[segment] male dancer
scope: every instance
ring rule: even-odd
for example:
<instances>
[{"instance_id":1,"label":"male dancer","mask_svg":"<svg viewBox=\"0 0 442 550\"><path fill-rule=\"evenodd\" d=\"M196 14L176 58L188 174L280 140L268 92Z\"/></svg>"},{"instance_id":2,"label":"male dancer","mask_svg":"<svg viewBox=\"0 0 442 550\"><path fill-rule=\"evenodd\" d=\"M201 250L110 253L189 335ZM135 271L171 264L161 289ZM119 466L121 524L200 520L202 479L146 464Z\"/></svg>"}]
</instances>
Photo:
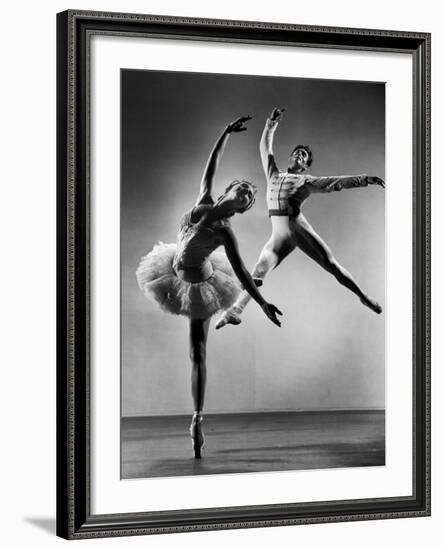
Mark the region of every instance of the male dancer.
<instances>
[{"instance_id":1,"label":"male dancer","mask_svg":"<svg viewBox=\"0 0 442 550\"><path fill-rule=\"evenodd\" d=\"M378 185L385 188L385 183L381 178L364 175L321 177L315 177L305 173L314 160L310 146L297 145L291 153L287 172L279 172L273 154L273 139L275 130L281 118L284 109L275 108L266 122L260 143L260 154L267 182L267 203L272 226L272 235L262 250L252 273L256 283L260 284L269 271L275 268L297 247L335 277L337 281L358 296L362 303L376 313L380 314L382 310L381 306L365 294L348 271L340 265L327 245L315 231L301 211L301 206L311 193L324 193L346 189L371 185ZM237 325L241 323L241 314L251 298L245 290L232 307L225 311L216 324L217 329L229 324Z\"/></svg>"}]
</instances>

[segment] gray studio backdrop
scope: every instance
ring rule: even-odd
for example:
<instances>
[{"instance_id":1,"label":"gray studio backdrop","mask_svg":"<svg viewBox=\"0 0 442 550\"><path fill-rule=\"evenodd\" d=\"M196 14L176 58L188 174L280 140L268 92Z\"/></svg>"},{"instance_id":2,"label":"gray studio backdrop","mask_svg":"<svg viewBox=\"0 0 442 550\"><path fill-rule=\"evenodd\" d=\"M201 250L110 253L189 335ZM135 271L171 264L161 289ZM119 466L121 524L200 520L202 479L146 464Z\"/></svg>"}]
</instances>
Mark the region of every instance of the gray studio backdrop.
<instances>
[{"instance_id":1,"label":"gray studio backdrop","mask_svg":"<svg viewBox=\"0 0 442 550\"><path fill-rule=\"evenodd\" d=\"M255 206L248 212L234 217L232 224L246 265L251 270L271 231L265 203L265 181L257 147L266 118L275 106L287 108L275 136L275 154L279 169L286 169L286 158L296 143L309 144L314 152L313 175L366 174L384 177L385 157L385 84L268 77L122 70L121 279L122 321L122 416L186 413L192 411L187 319L166 314L143 296L136 283L135 272L139 261L158 241L175 242L180 216L192 206L197 195L202 171L214 142L227 123L242 115L252 115L247 132L231 135L217 173L215 191L217 197L231 180L244 177L260 187ZM212 321L208 346L208 378L205 412L384 408L384 318L363 307L358 299L298 249L268 276L262 291L266 299L276 304L284 313L282 329L273 326L253 302L244 313L242 325L215 331ZM385 306L384 239L385 193L379 186L311 196L304 205L303 213L366 292Z\"/></svg>"}]
</instances>

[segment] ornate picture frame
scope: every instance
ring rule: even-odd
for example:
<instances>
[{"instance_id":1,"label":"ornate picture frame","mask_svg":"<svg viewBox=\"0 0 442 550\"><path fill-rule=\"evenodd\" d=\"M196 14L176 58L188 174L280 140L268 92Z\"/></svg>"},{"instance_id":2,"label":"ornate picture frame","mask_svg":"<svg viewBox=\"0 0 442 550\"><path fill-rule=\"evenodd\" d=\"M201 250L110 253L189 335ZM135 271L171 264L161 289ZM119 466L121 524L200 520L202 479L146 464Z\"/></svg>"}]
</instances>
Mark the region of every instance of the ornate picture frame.
<instances>
[{"instance_id":1,"label":"ornate picture frame","mask_svg":"<svg viewBox=\"0 0 442 550\"><path fill-rule=\"evenodd\" d=\"M108 13L68 10L57 15L57 318L57 535L67 539L153 534L187 531L228 529L424 516L430 515L430 37L427 33L323 27L266 23L182 18L152 15ZM412 60L412 243L412 321L412 389L411 464L412 494L393 494L385 497L340 499L201 508L144 510L95 513L92 506L91 421L93 414L93 335L91 329L91 265L93 261L90 240L94 214L91 204L92 177L91 172L91 112L93 108L90 91L93 56L91 41L94 36L116 37L140 40L148 37L168 41L187 41L343 51L384 53L394 56L408 55Z\"/></svg>"}]
</instances>

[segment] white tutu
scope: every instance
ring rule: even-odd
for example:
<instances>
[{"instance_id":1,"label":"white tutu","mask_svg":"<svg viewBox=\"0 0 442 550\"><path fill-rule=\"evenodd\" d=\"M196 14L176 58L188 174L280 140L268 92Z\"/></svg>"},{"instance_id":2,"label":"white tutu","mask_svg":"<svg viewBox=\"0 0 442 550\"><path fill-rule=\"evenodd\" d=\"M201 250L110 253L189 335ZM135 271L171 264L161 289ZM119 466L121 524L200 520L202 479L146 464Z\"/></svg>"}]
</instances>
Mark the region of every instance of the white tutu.
<instances>
[{"instance_id":1,"label":"white tutu","mask_svg":"<svg viewBox=\"0 0 442 550\"><path fill-rule=\"evenodd\" d=\"M139 286L147 297L154 300L164 311L174 314L203 319L210 317L218 312L229 308L235 301L242 289L234 274L226 255L222 252L215 251L208 258L212 265L213 271L212 275L204 281L199 283L192 283L183 280L176 275L172 265L177 248L176 244L160 243L155 245L152 251L142 258L136 273Z\"/></svg>"}]
</instances>

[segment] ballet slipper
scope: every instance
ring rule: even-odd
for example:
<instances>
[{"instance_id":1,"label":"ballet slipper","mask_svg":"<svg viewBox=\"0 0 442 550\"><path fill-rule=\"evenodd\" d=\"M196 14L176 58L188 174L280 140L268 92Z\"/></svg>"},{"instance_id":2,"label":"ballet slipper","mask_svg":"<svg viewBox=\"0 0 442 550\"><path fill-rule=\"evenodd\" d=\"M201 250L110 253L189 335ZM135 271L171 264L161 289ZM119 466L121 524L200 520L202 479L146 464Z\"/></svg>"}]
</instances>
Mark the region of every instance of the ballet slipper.
<instances>
[{"instance_id":1,"label":"ballet slipper","mask_svg":"<svg viewBox=\"0 0 442 550\"><path fill-rule=\"evenodd\" d=\"M227 324L238 325L242 322L238 311L236 311L234 307L232 307L224 312L223 314L217 322L215 326L216 329L219 329L227 325Z\"/></svg>"},{"instance_id":2,"label":"ballet slipper","mask_svg":"<svg viewBox=\"0 0 442 550\"><path fill-rule=\"evenodd\" d=\"M382 307L376 302L375 301L368 298L364 299L365 298L361 298L361 303L370 309L374 312L378 314L382 314Z\"/></svg>"},{"instance_id":3,"label":"ballet slipper","mask_svg":"<svg viewBox=\"0 0 442 550\"><path fill-rule=\"evenodd\" d=\"M190 433L192 441L193 453L195 459L202 459L202 450L205 444L204 434L202 428L201 424L203 419L202 413L195 412L192 418L192 421L190 427Z\"/></svg>"}]
</instances>

